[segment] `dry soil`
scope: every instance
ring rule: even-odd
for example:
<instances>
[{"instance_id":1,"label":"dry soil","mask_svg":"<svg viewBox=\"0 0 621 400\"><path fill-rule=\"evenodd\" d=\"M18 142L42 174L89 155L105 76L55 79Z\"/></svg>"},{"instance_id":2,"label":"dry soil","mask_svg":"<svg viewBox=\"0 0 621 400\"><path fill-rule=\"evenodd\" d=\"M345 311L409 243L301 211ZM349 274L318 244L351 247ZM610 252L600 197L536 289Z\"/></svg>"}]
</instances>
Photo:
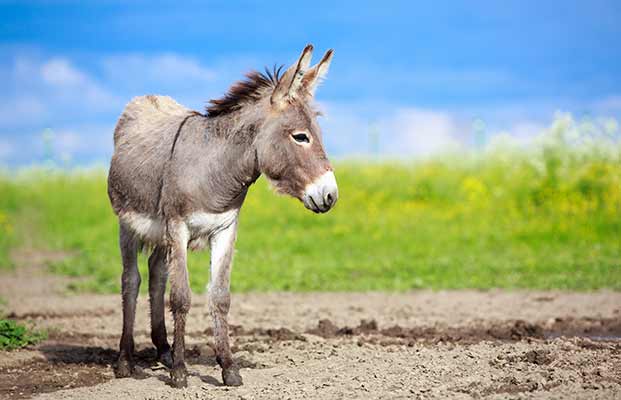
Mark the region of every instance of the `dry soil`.
<instances>
[{"instance_id":1,"label":"dry soil","mask_svg":"<svg viewBox=\"0 0 621 400\"><path fill-rule=\"evenodd\" d=\"M230 318L234 357L241 366L244 385L238 388L223 387L212 347L211 324L204 296L195 296L187 327L187 353L190 376L188 389L172 389L165 367L155 363L148 328L148 298L140 296L136 327L138 371L133 378L115 379L113 370L121 328L120 295L73 295L66 292L67 279L42 273L44 261L63 254L26 253L15 256L24 266L0 276L0 296L7 300L5 315L49 332L49 338L35 347L0 354L0 398L83 399L218 399L376 398L467 399L472 398L621 399L621 293L606 291L585 293L516 291L420 291L405 293L270 293L234 294Z\"/></svg>"}]
</instances>

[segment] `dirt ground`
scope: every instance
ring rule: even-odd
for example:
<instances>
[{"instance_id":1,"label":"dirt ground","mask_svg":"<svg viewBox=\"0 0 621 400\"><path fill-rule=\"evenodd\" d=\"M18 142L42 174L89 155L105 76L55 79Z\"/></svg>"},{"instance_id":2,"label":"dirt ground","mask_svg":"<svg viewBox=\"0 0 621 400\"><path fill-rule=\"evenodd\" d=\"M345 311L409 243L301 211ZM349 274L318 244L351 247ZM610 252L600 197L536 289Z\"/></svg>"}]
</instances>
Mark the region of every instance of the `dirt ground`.
<instances>
[{"instance_id":1,"label":"dirt ground","mask_svg":"<svg viewBox=\"0 0 621 400\"><path fill-rule=\"evenodd\" d=\"M231 337L235 358L242 367L244 386L237 388L222 387L220 371L213 355L210 320L204 295L194 297L187 328L189 388L180 390L169 387L167 370L154 363L155 353L150 344L147 297L140 297L136 328L137 359L139 366L135 378L115 379L112 371L121 329L120 295L68 295L65 287L71 281L42 272L43 261L63 254L24 253L16 256L26 266L0 276L0 296L8 301L5 310L11 317L48 330L49 340L31 348L10 352L0 352L0 398L85 399L193 399L318 398L322 399L377 398L466 399L470 398L621 399L621 293L606 291L583 293L516 291L419 291L407 293L303 293L234 294L230 320L233 327Z\"/></svg>"}]
</instances>

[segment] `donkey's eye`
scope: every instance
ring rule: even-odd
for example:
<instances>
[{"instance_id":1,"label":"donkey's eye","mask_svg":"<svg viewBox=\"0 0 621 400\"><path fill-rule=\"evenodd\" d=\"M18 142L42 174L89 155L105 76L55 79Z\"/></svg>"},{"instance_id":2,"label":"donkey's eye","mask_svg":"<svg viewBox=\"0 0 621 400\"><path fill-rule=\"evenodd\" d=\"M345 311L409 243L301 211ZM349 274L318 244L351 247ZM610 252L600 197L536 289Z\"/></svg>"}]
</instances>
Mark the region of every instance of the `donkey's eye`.
<instances>
[{"instance_id":1,"label":"donkey's eye","mask_svg":"<svg viewBox=\"0 0 621 400\"><path fill-rule=\"evenodd\" d=\"M292 134L292 138L298 143L310 143L310 140L307 134L302 132L300 132Z\"/></svg>"}]
</instances>

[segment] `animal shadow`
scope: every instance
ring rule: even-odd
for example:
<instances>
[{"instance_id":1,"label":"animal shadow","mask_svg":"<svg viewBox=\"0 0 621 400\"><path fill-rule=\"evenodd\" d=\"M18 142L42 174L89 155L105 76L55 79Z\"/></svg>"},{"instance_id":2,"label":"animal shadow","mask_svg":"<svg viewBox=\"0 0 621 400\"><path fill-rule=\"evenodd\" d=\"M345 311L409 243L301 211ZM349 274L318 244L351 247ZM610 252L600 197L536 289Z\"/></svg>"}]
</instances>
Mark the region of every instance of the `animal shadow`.
<instances>
[{"instance_id":1,"label":"animal shadow","mask_svg":"<svg viewBox=\"0 0 621 400\"><path fill-rule=\"evenodd\" d=\"M90 365L115 367L119 354L117 350L99 346L91 346L68 344L43 344L38 347L48 362L54 364ZM135 370L131 378L138 379L145 379L152 376L165 383L170 385L170 379L167 373L148 374L147 371L169 370L157 361L157 353L155 348L148 347L137 350L134 354ZM215 356L204 351L196 345L186 351L186 362L190 365L203 365L213 367L218 366ZM222 382L210 375L203 375L191 370L188 375L198 377L202 382L215 386L223 386ZM234 357L235 361L240 368L245 369L261 368L262 366L243 357Z\"/></svg>"}]
</instances>

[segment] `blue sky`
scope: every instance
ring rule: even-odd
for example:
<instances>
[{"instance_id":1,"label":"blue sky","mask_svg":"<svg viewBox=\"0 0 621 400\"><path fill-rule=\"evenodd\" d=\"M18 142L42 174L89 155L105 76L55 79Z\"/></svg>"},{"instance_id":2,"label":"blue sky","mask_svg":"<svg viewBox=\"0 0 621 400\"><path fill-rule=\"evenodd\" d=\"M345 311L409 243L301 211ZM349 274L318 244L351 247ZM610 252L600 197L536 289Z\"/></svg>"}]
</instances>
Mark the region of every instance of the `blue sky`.
<instances>
[{"instance_id":1,"label":"blue sky","mask_svg":"<svg viewBox=\"0 0 621 400\"><path fill-rule=\"evenodd\" d=\"M317 54L333 47L336 54L327 80L316 97L326 116L321 120L329 153L337 157L378 151L384 154L414 157L473 144L473 125L482 123L488 138L503 132L519 141L528 140L549 125L557 111L570 112L574 119L607 117L618 121L621 114L621 3L617 1L516 1L352 2L232 2L0 1L0 80L3 89L0 101L0 165L19 165L42 161L50 152L75 164L105 163L112 152L112 129L125 103L137 95L152 93L171 95L184 104L201 110L207 100L221 95L232 82L251 69L293 61L306 43L314 43ZM372 146L369 131L379 134L379 145ZM48 149L42 137L44 131L52 133Z\"/></svg>"}]
</instances>

